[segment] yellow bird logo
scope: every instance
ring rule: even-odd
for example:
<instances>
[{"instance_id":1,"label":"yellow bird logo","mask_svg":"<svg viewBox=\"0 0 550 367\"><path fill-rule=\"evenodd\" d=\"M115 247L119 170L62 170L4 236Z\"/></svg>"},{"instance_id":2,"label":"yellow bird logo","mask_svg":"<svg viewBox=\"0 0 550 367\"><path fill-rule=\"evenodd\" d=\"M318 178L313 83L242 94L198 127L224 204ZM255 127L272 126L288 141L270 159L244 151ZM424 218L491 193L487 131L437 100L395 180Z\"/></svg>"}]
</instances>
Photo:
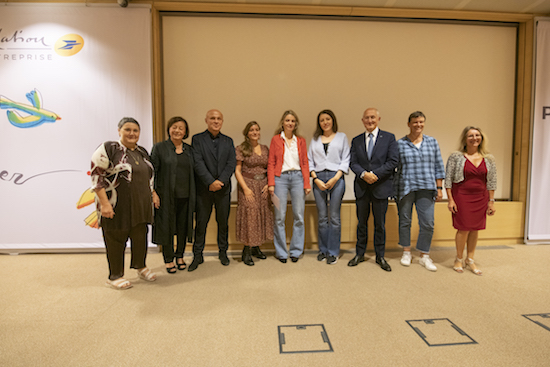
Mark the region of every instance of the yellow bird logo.
<instances>
[{"instance_id":1,"label":"yellow bird logo","mask_svg":"<svg viewBox=\"0 0 550 367\"><path fill-rule=\"evenodd\" d=\"M83 192L81 196L76 205L77 209L81 209L85 207L95 203L95 193L91 189L87 189L87 190ZM84 221L86 225L92 228L99 228L98 221L97 211L94 210Z\"/></svg>"}]
</instances>

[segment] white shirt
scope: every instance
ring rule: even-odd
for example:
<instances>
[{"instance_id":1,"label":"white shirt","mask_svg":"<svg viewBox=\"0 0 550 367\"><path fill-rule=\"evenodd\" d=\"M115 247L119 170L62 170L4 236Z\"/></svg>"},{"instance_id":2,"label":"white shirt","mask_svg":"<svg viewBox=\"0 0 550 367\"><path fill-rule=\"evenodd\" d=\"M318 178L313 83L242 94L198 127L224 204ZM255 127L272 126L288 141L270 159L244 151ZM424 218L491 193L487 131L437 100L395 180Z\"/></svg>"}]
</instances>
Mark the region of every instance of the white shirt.
<instances>
[{"instance_id":1,"label":"white shirt","mask_svg":"<svg viewBox=\"0 0 550 367\"><path fill-rule=\"evenodd\" d=\"M283 131L280 136L284 139L284 148L285 146L284 152L282 170L281 172L291 171L296 170L301 171L298 149L297 137L294 134L291 139L287 140Z\"/></svg>"},{"instance_id":2,"label":"white shirt","mask_svg":"<svg viewBox=\"0 0 550 367\"><path fill-rule=\"evenodd\" d=\"M373 136L372 138L373 140L373 148L374 148L378 133L379 133L379 129L377 126L370 134L367 130L365 133L366 148L366 152L368 152L369 137L369 133L370 135L372 132Z\"/></svg>"},{"instance_id":3,"label":"white shirt","mask_svg":"<svg viewBox=\"0 0 550 367\"><path fill-rule=\"evenodd\" d=\"M365 140L366 146L365 144L367 156L368 154L368 149L369 141L370 139L369 134L372 134L373 135L372 140L373 138L373 150L375 145L378 133L379 133L379 129L377 126L372 132L366 131L365 134ZM364 176L367 171L363 171L360 176L360 177L362 180ZM370 171L371 173L373 172L371 171Z\"/></svg>"}]
</instances>

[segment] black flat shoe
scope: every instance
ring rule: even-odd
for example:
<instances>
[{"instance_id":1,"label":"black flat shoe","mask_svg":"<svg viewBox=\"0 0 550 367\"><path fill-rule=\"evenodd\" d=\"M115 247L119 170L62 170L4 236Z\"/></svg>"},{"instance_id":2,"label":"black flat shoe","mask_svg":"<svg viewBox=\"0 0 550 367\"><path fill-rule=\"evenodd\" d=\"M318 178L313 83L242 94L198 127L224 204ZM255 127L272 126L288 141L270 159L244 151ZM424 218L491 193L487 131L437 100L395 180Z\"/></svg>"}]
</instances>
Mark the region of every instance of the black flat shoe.
<instances>
[{"instance_id":1,"label":"black flat shoe","mask_svg":"<svg viewBox=\"0 0 550 367\"><path fill-rule=\"evenodd\" d=\"M201 264L205 261L204 260L202 255L196 255L193 259L193 260L188 269L189 272L196 270L200 264Z\"/></svg>"},{"instance_id":2,"label":"black flat shoe","mask_svg":"<svg viewBox=\"0 0 550 367\"><path fill-rule=\"evenodd\" d=\"M365 260L364 256L360 256L356 255L355 257L348 262L348 266L357 266L360 262L364 262Z\"/></svg>"},{"instance_id":3,"label":"black flat shoe","mask_svg":"<svg viewBox=\"0 0 550 367\"><path fill-rule=\"evenodd\" d=\"M379 264L382 269L389 272L391 271L391 267L386 261L383 257L377 257L376 259L376 263Z\"/></svg>"},{"instance_id":4,"label":"black flat shoe","mask_svg":"<svg viewBox=\"0 0 550 367\"><path fill-rule=\"evenodd\" d=\"M298 262L299 258L295 257L291 257L291 261L294 263Z\"/></svg>"},{"instance_id":5,"label":"black flat shoe","mask_svg":"<svg viewBox=\"0 0 550 367\"><path fill-rule=\"evenodd\" d=\"M279 258L278 260L282 263L287 263L287 259L285 258Z\"/></svg>"},{"instance_id":6,"label":"black flat shoe","mask_svg":"<svg viewBox=\"0 0 550 367\"><path fill-rule=\"evenodd\" d=\"M224 251L220 251L219 254L219 259L221 263L224 266L228 266L230 262L230 261L228 257L226 252Z\"/></svg>"}]
</instances>

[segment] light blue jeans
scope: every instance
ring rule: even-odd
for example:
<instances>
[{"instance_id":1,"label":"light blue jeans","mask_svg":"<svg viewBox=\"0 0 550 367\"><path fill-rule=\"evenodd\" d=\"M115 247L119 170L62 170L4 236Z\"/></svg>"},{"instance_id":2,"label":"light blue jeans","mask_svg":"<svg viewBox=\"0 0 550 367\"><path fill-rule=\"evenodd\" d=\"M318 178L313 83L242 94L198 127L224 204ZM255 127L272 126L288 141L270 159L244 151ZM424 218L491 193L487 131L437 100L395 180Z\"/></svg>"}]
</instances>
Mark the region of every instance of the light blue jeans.
<instances>
[{"instance_id":1,"label":"light blue jeans","mask_svg":"<svg viewBox=\"0 0 550 367\"><path fill-rule=\"evenodd\" d=\"M303 253L305 237L304 219L305 201L304 183L301 171L293 171L283 172L280 177L275 176L275 182L274 193L279 200L279 209L275 205L274 242L277 258L282 259L287 259L289 254L287 251L285 225L288 193L290 193L293 216L293 230L290 245L290 257L298 258Z\"/></svg>"},{"instance_id":2,"label":"light blue jeans","mask_svg":"<svg viewBox=\"0 0 550 367\"><path fill-rule=\"evenodd\" d=\"M345 183L342 176L330 190L321 191L314 182L313 185L313 191L316 203L318 214L318 241L319 251L324 254L338 257L340 252L341 232L341 218L340 220L341 204L345 190ZM335 176L337 172L325 170L317 173L317 176L321 181L326 182L330 179Z\"/></svg>"},{"instance_id":3,"label":"light blue jeans","mask_svg":"<svg viewBox=\"0 0 550 367\"><path fill-rule=\"evenodd\" d=\"M425 253L429 253L434 229L434 209L435 199L433 190L421 190L408 193L398 202L399 228L399 244L403 247L407 247L411 246L410 235L412 216L412 210L413 204L415 205L419 223L419 233L416 245L416 249Z\"/></svg>"}]
</instances>

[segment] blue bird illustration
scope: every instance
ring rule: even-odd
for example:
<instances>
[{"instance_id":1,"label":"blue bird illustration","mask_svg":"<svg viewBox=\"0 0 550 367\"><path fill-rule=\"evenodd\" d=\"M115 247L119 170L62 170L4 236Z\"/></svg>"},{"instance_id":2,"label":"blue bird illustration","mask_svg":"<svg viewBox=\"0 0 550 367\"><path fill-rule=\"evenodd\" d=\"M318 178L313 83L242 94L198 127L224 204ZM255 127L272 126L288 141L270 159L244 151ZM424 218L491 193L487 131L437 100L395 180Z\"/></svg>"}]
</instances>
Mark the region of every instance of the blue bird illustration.
<instances>
[{"instance_id":1,"label":"blue bird illustration","mask_svg":"<svg viewBox=\"0 0 550 367\"><path fill-rule=\"evenodd\" d=\"M9 122L14 126L21 128L27 128L36 127L47 122L52 123L62 118L53 112L41 108L42 104L42 100L40 92L36 89L26 94L27 99L31 102L32 106L25 104L13 101L5 97L0 95L0 109L8 109L7 114ZM13 110L17 110L25 113L29 115L24 116Z\"/></svg>"}]
</instances>

